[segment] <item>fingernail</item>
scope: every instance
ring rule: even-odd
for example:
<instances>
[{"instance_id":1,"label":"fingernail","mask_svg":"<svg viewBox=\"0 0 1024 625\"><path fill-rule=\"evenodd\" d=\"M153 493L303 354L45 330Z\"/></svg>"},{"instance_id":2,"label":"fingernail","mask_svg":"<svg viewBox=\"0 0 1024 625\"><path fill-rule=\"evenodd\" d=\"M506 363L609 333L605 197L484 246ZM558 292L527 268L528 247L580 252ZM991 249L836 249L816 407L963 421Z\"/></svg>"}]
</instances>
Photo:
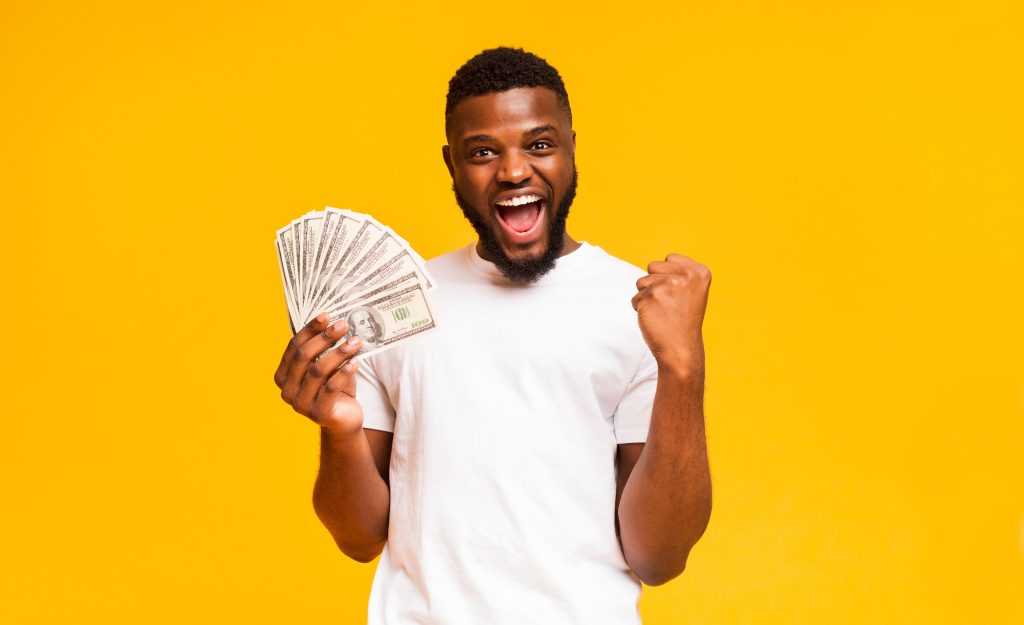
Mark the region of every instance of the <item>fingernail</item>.
<instances>
[{"instance_id":1,"label":"fingernail","mask_svg":"<svg viewBox=\"0 0 1024 625\"><path fill-rule=\"evenodd\" d=\"M316 318L317 321L322 323L328 320L328 316L327 313L320 313Z\"/></svg>"},{"instance_id":2,"label":"fingernail","mask_svg":"<svg viewBox=\"0 0 1024 625\"><path fill-rule=\"evenodd\" d=\"M347 341L347 345L352 346L357 346L360 341L359 337L355 336L353 336Z\"/></svg>"}]
</instances>

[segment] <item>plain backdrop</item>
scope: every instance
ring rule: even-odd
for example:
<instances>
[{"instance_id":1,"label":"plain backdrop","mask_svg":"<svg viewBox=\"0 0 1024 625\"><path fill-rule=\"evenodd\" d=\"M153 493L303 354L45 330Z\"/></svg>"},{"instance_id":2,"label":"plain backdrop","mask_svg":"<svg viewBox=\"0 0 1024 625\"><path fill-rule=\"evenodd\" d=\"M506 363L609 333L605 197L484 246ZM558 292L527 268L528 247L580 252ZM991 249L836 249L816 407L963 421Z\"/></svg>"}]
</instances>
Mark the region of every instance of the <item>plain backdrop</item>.
<instances>
[{"instance_id":1,"label":"plain backdrop","mask_svg":"<svg viewBox=\"0 0 1024 625\"><path fill-rule=\"evenodd\" d=\"M363 621L373 567L346 560L316 518L310 502L318 451L317 428L282 404L271 376L290 333L271 239L278 226L327 204L373 213L429 258L472 241L442 162L444 96L450 74L480 49L520 45L551 60L568 84L578 139L579 193L570 217L570 233L640 266L676 251L710 266L714 275L707 321L707 432L714 488L713 518L681 578L644 592L640 607L646 624L1007 623L1024 621L1024 310L1023 297L1024 4L1011 1L537 3L155 2L5 2L0 7L0 197L3 219L3 380L0 621L11 623L357 623Z\"/></svg>"}]
</instances>

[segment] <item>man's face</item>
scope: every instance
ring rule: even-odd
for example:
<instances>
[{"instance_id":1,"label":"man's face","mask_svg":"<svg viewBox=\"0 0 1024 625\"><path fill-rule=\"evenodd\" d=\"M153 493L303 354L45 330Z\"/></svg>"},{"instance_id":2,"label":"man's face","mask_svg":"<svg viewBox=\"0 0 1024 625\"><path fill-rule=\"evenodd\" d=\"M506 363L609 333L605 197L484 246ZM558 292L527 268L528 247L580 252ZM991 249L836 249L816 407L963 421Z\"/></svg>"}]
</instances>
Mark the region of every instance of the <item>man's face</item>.
<instances>
[{"instance_id":1,"label":"man's face","mask_svg":"<svg viewBox=\"0 0 1024 625\"><path fill-rule=\"evenodd\" d=\"M363 339L364 342L376 342L376 334L370 314L365 311L355 311L350 318L350 323L356 335Z\"/></svg>"},{"instance_id":2,"label":"man's face","mask_svg":"<svg viewBox=\"0 0 1024 625\"><path fill-rule=\"evenodd\" d=\"M448 145L442 149L451 176L457 201L481 239L480 255L493 262L513 281L530 283L551 268L566 243L565 222L576 189L575 138L567 114L558 103L553 90L538 88L523 88L468 98L459 103L453 111Z\"/></svg>"}]
</instances>

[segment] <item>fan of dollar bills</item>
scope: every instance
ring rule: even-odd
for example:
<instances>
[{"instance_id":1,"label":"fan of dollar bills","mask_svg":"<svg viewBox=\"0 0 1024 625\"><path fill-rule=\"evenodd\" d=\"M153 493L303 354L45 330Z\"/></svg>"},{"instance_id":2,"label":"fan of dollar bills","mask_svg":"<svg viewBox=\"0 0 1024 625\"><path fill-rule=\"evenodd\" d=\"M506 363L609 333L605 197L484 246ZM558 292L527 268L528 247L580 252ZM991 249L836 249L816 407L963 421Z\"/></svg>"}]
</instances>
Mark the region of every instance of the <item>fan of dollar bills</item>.
<instances>
[{"instance_id":1,"label":"fan of dollar bills","mask_svg":"<svg viewBox=\"0 0 1024 625\"><path fill-rule=\"evenodd\" d=\"M425 268L424 260L397 234L368 215L328 206L324 211L309 212L277 231L275 242L292 331L296 332L321 313L327 312L332 323L340 319L347 320L349 330L339 343L356 334L363 340L360 354L383 350L411 337L436 328L435 318L426 294L436 286Z\"/></svg>"}]
</instances>

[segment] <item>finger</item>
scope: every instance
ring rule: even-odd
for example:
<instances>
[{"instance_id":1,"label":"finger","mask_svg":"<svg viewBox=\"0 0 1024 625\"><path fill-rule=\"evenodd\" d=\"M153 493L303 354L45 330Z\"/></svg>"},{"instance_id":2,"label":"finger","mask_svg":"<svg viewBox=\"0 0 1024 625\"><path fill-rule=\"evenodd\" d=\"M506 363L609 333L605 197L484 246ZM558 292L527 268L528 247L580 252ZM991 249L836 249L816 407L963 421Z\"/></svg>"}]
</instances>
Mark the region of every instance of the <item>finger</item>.
<instances>
[{"instance_id":1,"label":"finger","mask_svg":"<svg viewBox=\"0 0 1024 625\"><path fill-rule=\"evenodd\" d=\"M356 373L360 364L358 360L349 359L328 378L322 387L320 392L321 396L336 394L344 394L354 398L356 394L357 383L356 382Z\"/></svg>"},{"instance_id":2,"label":"finger","mask_svg":"<svg viewBox=\"0 0 1024 625\"><path fill-rule=\"evenodd\" d=\"M287 377L287 373L294 356L295 350L306 341L314 335L324 330L329 320L327 313L321 313L291 338L283 354L280 362L274 376L275 382L279 388L283 388Z\"/></svg>"},{"instance_id":3,"label":"finger","mask_svg":"<svg viewBox=\"0 0 1024 625\"><path fill-rule=\"evenodd\" d=\"M294 350L286 376L286 380L282 388L282 397L289 403L293 403L298 394L303 379L310 364L342 337L348 329L347 325L344 320L340 320L308 339Z\"/></svg>"},{"instance_id":4,"label":"finger","mask_svg":"<svg viewBox=\"0 0 1024 625\"><path fill-rule=\"evenodd\" d=\"M649 291L645 289L640 291L632 297L631 302L633 309L638 311L638 308L641 302L648 297Z\"/></svg>"},{"instance_id":5,"label":"finger","mask_svg":"<svg viewBox=\"0 0 1024 625\"><path fill-rule=\"evenodd\" d=\"M638 291L642 291L643 289L648 288L659 281L663 276L660 274L649 274L639 278L636 282L636 287Z\"/></svg>"},{"instance_id":6,"label":"finger","mask_svg":"<svg viewBox=\"0 0 1024 625\"><path fill-rule=\"evenodd\" d=\"M658 274L677 273L681 271L682 267L679 263L667 261L652 261L647 268L649 274Z\"/></svg>"},{"instance_id":7,"label":"finger","mask_svg":"<svg viewBox=\"0 0 1024 625\"><path fill-rule=\"evenodd\" d=\"M671 253L666 256L665 261L678 264L687 264L695 262L690 258L686 256L675 253Z\"/></svg>"},{"instance_id":8,"label":"finger","mask_svg":"<svg viewBox=\"0 0 1024 625\"><path fill-rule=\"evenodd\" d=\"M298 412L305 414L311 414L314 400L319 390L330 376L350 359L357 354L361 346L361 340L357 337L351 337L347 342L327 351L308 366L298 391L293 405Z\"/></svg>"},{"instance_id":9,"label":"finger","mask_svg":"<svg viewBox=\"0 0 1024 625\"><path fill-rule=\"evenodd\" d=\"M645 276L644 276L637 280L636 285L639 292L650 288L659 283L664 282L676 274L650 274Z\"/></svg>"}]
</instances>

